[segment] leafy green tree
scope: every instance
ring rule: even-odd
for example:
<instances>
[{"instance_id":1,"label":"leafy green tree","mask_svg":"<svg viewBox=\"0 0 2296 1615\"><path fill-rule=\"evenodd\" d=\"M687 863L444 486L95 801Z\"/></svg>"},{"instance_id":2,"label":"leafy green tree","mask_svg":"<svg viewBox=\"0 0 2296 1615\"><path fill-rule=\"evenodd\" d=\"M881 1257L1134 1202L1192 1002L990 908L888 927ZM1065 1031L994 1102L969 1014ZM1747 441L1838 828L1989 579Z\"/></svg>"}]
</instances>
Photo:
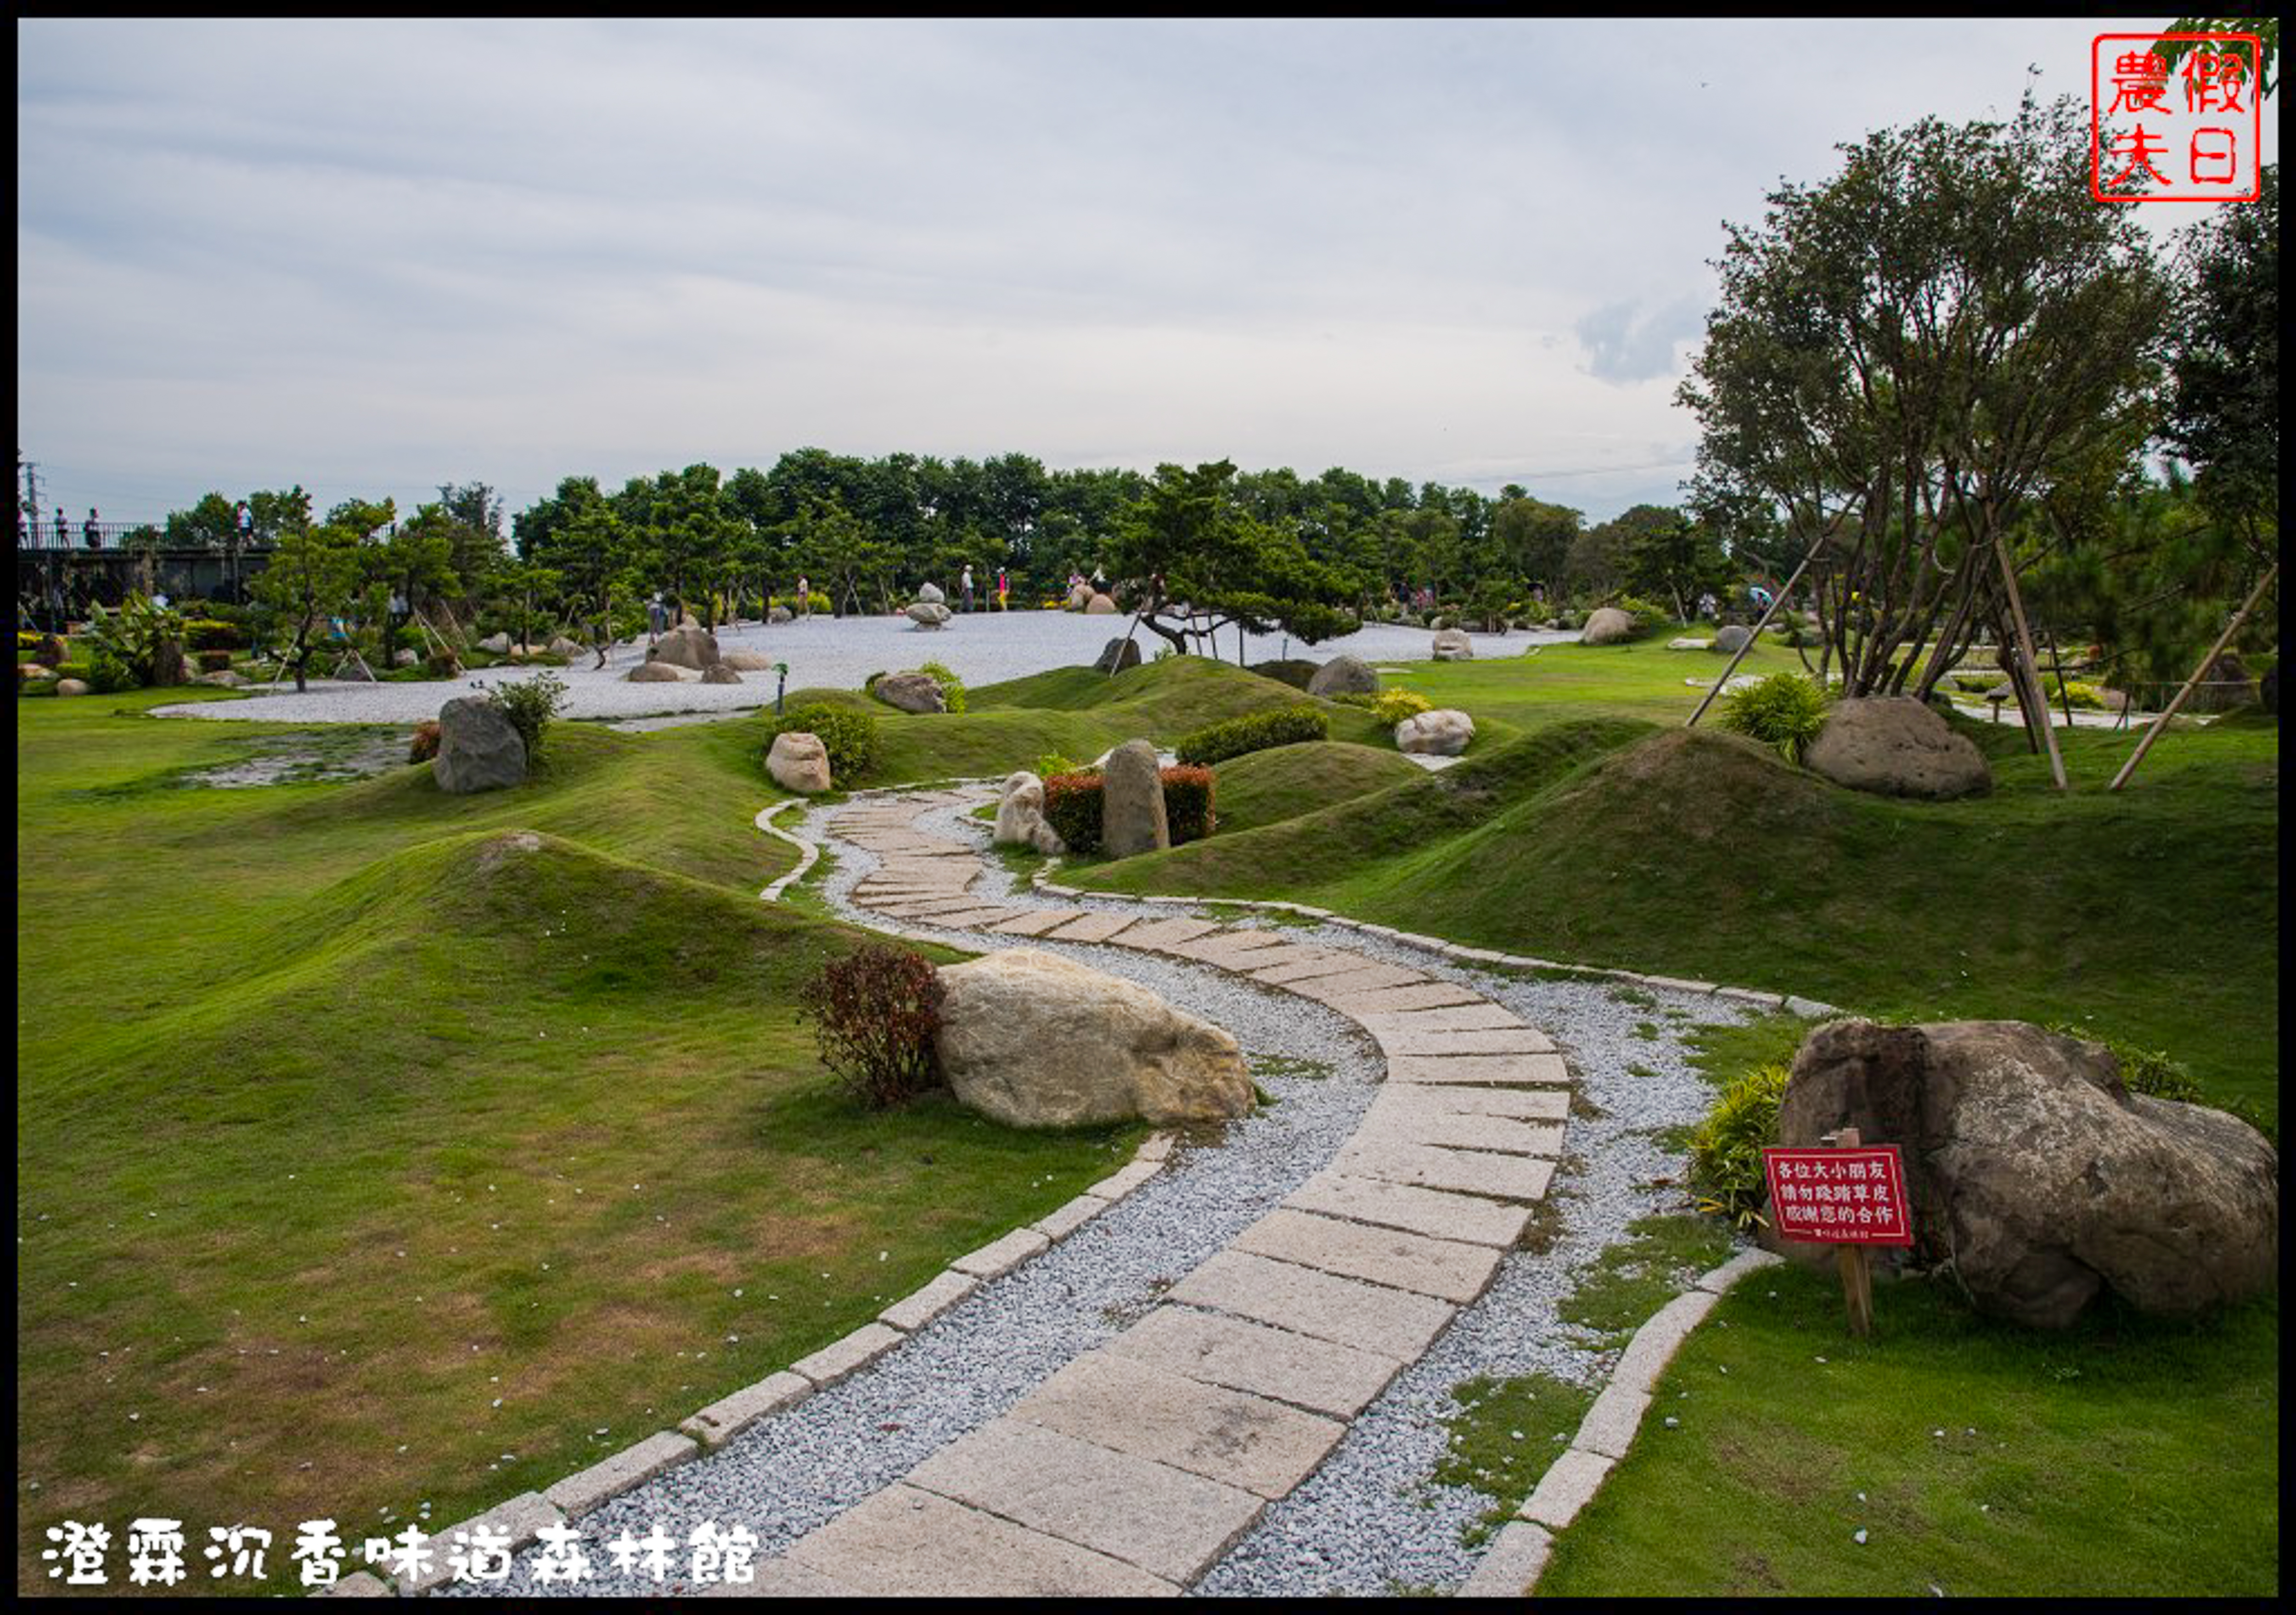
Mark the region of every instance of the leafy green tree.
<instances>
[{"instance_id":1,"label":"leafy green tree","mask_svg":"<svg viewBox=\"0 0 2296 1615\"><path fill-rule=\"evenodd\" d=\"M1297 532L1254 518L1239 508L1233 493L1234 464L1225 460L1188 469L1162 464L1114 546L1118 575L1126 580L1145 625L1185 653L1192 632L1215 636L1224 625L1263 634L1278 629L1309 644L1351 630L1357 620L1343 608L1353 581L1308 556Z\"/></svg>"},{"instance_id":2,"label":"leafy green tree","mask_svg":"<svg viewBox=\"0 0 2296 1615\"><path fill-rule=\"evenodd\" d=\"M2197 491L2205 507L2259 555L2276 548L2279 480L2277 364L2277 164L2264 169L2259 197L2252 203L2231 204L2188 234L2180 254L2177 317L2169 358L2173 380L2164 437L2171 449L2194 469Z\"/></svg>"},{"instance_id":3,"label":"leafy green tree","mask_svg":"<svg viewBox=\"0 0 2296 1615\"><path fill-rule=\"evenodd\" d=\"M284 639L278 654L292 670L299 693L306 689L308 661L329 638L332 621L346 610L359 586L362 575L361 551L373 525L361 525L361 518L375 507L339 507L324 524L295 520L279 529L267 565L252 580L251 593L270 615L274 632Z\"/></svg>"},{"instance_id":4,"label":"leafy green tree","mask_svg":"<svg viewBox=\"0 0 2296 1615\"><path fill-rule=\"evenodd\" d=\"M1490 530L1498 551L1510 571L1558 595L1562 589L1565 567L1572 544L1585 529L1584 515L1573 508L1537 500L1511 484L1489 517Z\"/></svg>"},{"instance_id":5,"label":"leafy green tree","mask_svg":"<svg viewBox=\"0 0 2296 1615\"><path fill-rule=\"evenodd\" d=\"M450 523L444 530L451 545L447 567L466 600L475 600L484 592L490 572L510 554L504 530L504 512L500 496L485 482L439 485L439 506Z\"/></svg>"},{"instance_id":6,"label":"leafy green tree","mask_svg":"<svg viewBox=\"0 0 2296 1615\"><path fill-rule=\"evenodd\" d=\"M199 548L222 552L230 547L238 533L237 503L220 492L210 491L201 498L190 511L170 511L165 521L165 543L169 548Z\"/></svg>"},{"instance_id":7,"label":"leafy green tree","mask_svg":"<svg viewBox=\"0 0 2296 1615\"><path fill-rule=\"evenodd\" d=\"M1761 227L1731 227L1704 346L1678 396L1703 423L1696 498L1755 499L1776 507L1797 548L1825 543L1816 586L1827 661L1838 660L1847 695L1931 691L1980 630L2004 622L1996 542L2017 531L2030 506L2066 481L2090 481L2113 455L2133 459L2153 416L2167 287L2131 210L2090 198L2087 110L2066 98L2043 107L2030 94L2013 121L1951 125L1931 119L1849 145L1841 173L1822 186L1782 185Z\"/></svg>"},{"instance_id":8,"label":"leafy green tree","mask_svg":"<svg viewBox=\"0 0 2296 1615\"><path fill-rule=\"evenodd\" d=\"M1645 504L1631 507L1611 523L1620 531L1624 583L1628 592L1653 600L1669 601L1679 621L1693 618L1701 596L1712 591L1718 597L1728 591L1730 568L1716 534L1678 509Z\"/></svg>"}]
</instances>

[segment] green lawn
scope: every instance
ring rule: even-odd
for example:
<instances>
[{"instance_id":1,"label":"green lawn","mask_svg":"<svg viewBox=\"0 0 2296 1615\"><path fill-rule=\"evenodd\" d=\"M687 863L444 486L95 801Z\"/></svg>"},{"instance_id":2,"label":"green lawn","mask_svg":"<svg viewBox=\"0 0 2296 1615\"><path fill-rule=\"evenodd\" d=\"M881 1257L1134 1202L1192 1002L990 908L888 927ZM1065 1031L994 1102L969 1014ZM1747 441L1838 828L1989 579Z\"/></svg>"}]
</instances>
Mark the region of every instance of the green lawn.
<instances>
[{"instance_id":1,"label":"green lawn","mask_svg":"<svg viewBox=\"0 0 2296 1615\"><path fill-rule=\"evenodd\" d=\"M275 1528L331 1515L351 1535L429 1499L436 1524L555 1479L855 1328L960 1253L1056 1206L1118 1162L1139 1128L1034 1136L1001 1130L939 1099L886 1117L859 1113L821 1067L791 1005L794 982L860 934L755 900L792 854L750 822L767 800L754 721L626 736L578 724L553 728L545 771L520 790L450 799L417 767L354 783L224 790L185 787L186 770L246 754L273 727L149 721L132 711L183 693L19 704L19 1590L48 1586L37 1550L48 1524L152 1514Z\"/></svg>"}]
</instances>

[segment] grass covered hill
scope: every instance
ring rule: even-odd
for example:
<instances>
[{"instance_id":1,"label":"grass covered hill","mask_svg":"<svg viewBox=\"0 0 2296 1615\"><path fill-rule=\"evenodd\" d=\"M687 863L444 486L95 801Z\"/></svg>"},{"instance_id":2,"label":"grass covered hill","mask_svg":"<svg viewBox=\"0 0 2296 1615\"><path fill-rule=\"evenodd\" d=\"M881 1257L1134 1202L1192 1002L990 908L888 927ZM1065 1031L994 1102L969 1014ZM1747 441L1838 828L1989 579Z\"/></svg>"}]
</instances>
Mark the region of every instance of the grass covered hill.
<instances>
[{"instance_id":1,"label":"grass covered hill","mask_svg":"<svg viewBox=\"0 0 2296 1615\"><path fill-rule=\"evenodd\" d=\"M2277 732L2251 724L2180 732L2156 751L2141 787L2109 796L2101 788L2129 743L2108 731L2080 730L2064 738L2078 788L2064 797L2050 789L2045 762L2005 750L1993 759L1999 787L1988 797L1943 804L1892 800L1843 790L1734 736L1602 718L1562 721L1431 776L1171 851L1073 872L1093 889L1291 898L1480 946L1792 992L1875 1015L2061 1019L2185 1059L2211 1092L2277 1109Z\"/></svg>"},{"instance_id":2,"label":"grass covered hill","mask_svg":"<svg viewBox=\"0 0 2296 1615\"><path fill-rule=\"evenodd\" d=\"M204 789L192 776L283 734L281 726L148 721L135 713L167 693L22 705L19 714L18 1470L20 1590L49 1587L37 1553L49 1524L152 1515L274 1528L332 1516L352 1539L430 1501L434 1526L542 1486L827 1344L969 1250L1104 1176L1137 1129L1032 1136L996 1127L941 1099L881 1116L860 1112L822 1067L791 999L797 982L862 934L756 898L791 854L750 822L775 794L758 770L756 723L707 724L639 736L557 724L542 772L519 790L448 798L420 766L349 784Z\"/></svg>"},{"instance_id":3,"label":"grass covered hill","mask_svg":"<svg viewBox=\"0 0 2296 1615\"><path fill-rule=\"evenodd\" d=\"M1323 807L1413 781L1424 771L1394 750L1347 742L1309 742L1274 747L1233 758L1217 766L1216 812L1222 830L1241 831L1291 820Z\"/></svg>"}]
</instances>

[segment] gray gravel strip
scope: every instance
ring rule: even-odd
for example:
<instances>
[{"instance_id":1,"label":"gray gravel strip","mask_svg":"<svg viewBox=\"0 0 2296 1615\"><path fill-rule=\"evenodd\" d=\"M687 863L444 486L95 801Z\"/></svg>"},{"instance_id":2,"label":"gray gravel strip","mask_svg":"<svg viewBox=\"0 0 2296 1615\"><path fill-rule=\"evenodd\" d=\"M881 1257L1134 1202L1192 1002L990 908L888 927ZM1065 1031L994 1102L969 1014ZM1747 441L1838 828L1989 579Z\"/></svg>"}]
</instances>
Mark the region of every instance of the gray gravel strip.
<instances>
[{"instance_id":1,"label":"gray gravel strip","mask_svg":"<svg viewBox=\"0 0 2296 1615\"><path fill-rule=\"evenodd\" d=\"M859 688L871 672L903 670L931 659L947 666L970 686L983 686L1055 668L1092 663L1110 638L1125 635L1132 619L1034 611L958 616L941 630L921 630L904 617L847 617L766 627L753 623L718 632L720 652L750 651L789 663L788 688ZM245 721L408 723L435 717L444 702L458 695L535 676L535 669L489 669L454 680L376 683L317 682L303 696L283 682L280 693L242 701L208 701L153 708L159 715ZM730 714L771 704L778 677L770 671L744 673L742 685L627 683L627 673L645 658L644 644L615 647L604 670L593 670L586 654L571 667L552 670L569 688L566 718L631 720L672 713ZM1347 653L1369 662L1406 663L1431 658L1432 634L1423 629L1374 625L1311 648L1273 636L1251 638L1246 646L1249 661L1273 659L1285 654L1319 661ZM1576 640L1575 633L1519 632L1508 636L1474 636L1479 656L1511 657L1537 644ZM1138 639L1149 656L1163 643L1143 629Z\"/></svg>"}]
</instances>

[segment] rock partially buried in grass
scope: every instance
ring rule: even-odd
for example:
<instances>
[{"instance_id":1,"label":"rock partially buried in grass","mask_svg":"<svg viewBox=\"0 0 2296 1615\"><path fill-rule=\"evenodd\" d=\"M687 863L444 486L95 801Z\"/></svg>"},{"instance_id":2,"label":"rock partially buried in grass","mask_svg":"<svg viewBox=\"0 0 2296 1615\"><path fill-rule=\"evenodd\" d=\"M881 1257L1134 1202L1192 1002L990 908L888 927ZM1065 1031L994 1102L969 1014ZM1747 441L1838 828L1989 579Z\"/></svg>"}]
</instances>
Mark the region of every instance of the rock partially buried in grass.
<instances>
[{"instance_id":1,"label":"rock partially buried in grass","mask_svg":"<svg viewBox=\"0 0 2296 1615\"><path fill-rule=\"evenodd\" d=\"M891 673L878 680L870 692L877 698L903 712L918 714L945 713L947 702L940 683L931 674L915 671Z\"/></svg>"},{"instance_id":2,"label":"rock partially buried in grass","mask_svg":"<svg viewBox=\"0 0 2296 1615\"><path fill-rule=\"evenodd\" d=\"M1174 1008L1144 988L1039 950L1013 948L938 972L946 993L935 1049L958 1101L1002 1123L1017 1127L1058 1127L1100 1124L1139 1116L1159 1125L1243 1116L1253 1104L1252 1084L1234 1038L1225 1031Z\"/></svg>"},{"instance_id":3,"label":"rock partially buried in grass","mask_svg":"<svg viewBox=\"0 0 2296 1615\"><path fill-rule=\"evenodd\" d=\"M1744 647L1751 638L1751 631L1746 626L1739 624L1724 624L1716 630L1711 647L1717 654L1734 655Z\"/></svg>"},{"instance_id":4,"label":"rock partially buried in grass","mask_svg":"<svg viewBox=\"0 0 2296 1615\"><path fill-rule=\"evenodd\" d=\"M1095 671L1105 674L1112 674L1141 664L1141 656L1137 643L1128 639L1111 639L1094 664Z\"/></svg>"},{"instance_id":5,"label":"rock partially buried in grass","mask_svg":"<svg viewBox=\"0 0 2296 1615\"><path fill-rule=\"evenodd\" d=\"M1635 631L1634 619L1626 612L1614 607L1601 607L1588 615L1579 642L1592 647L1623 643L1632 639Z\"/></svg>"},{"instance_id":6,"label":"rock partially buried in grass","mask_svg":"<svg viewBox=\"0 0 2296 1615\"><path fill-rule=\"evenodd\" d=\"M1455 709L1437 709L1408 717L1396 726L1395 737L1398 749L1407 754L1454 756L1463 754L1474 736L1474 725L1471 715Z\"/></svg>"},{"instance_id":7,"label":"rock partially buried in grass","mask_svg":"<svg viewBox=\"0 0 2296 1615\"><path fill-rule=\"evenodd\" d=\"M831 768L824 744L813 733L791 730L776 736L767 754L767 766L769 776L783 788L805 794L817 794L832 788Z\"/></svg>"},{"instance_id":8,"label":"rock partially buried in grass","mask_svg":"<svg viewBox=\"0 0 2296 1615\"><path fill-rule=\"evenodd\" d=\"M500 707L483 696L461 696L449 701L440 709L439 750L432 761L433 775L441 790L453 794L466 794L518 786L525 778L528 761L523 739Z\"/></svg>"},{"instance_id":9,"label":"rock partially buried in grass","mask_svg":"<svg viewBox=\"0 0 2296 1615\"><path fill-rule=\"evenodd\" d=\"M1934 799L1944 799L1987 793L1992 782L1984 757L1966 737L1955 732L1935 711L1910 696L1874 696L1837 702L1817 737L1805 749L1802 761L1813 771L1847 787L1878 794Z\"/></svg>"},{"instance_id":10,"label":"rock partially buried in grass","mask_svg":"<svg viewBox=\"0 0 2296 1615\"><path fill-rule=\"evenodd\" d=\"M1374 694L1380 687L1377 673L1365 662L1352 655L1340 655L1324 664L1309 680L1307 692L1311 696L1328 698L1344 694Z\"/></svg>"},{"instance_id":11,"label":"rock partially buried in grass","mask_svg":"<svg viewBox=\"0 0 2296 1615\"><path fill-rule=\"evenodd\" d=\"M91 686L79 679L65 678L58 680L55 685L55 694L60 696L77 696L90 694Z\"/></svg>"},{"instance_id":12,"label":"rock partially buried in grass","mask_svg":"<svg viewBox=\"0 0 2296 1615\"><path fill-rule=\"evenodd\" d=\"M1035 773L1021 770L1007 777L1004 784L991 840L997 845L1028 845L1051 856L1065 850L1059 835L1044 818L1044 785Z\"/></svg>"},{"instance_id":13,"label":"rock partially buried in grass","mask_svg":"<svg viewBox=\"0 0 2296 1615\"><path fill-rule=\"evenodd\" d=\"M1849 1019L1818 1027L1797 1054L1779 1112L1780 1141L1806 1148L1841 1126L1857 1125L1866 1143L1898 1143L1904 1159L1919 1264L1950 1265L1981 1309L2037 1327L2064 1328L2107 1286L2143 1311L2182 1315L2267 1290L2277 1276L2277 1153L2256 1129L2219 1110L2128 1092L2108 1048L2015 1021L1961 1021L1896 1027Z\"/></svg>"}]
</instances>

